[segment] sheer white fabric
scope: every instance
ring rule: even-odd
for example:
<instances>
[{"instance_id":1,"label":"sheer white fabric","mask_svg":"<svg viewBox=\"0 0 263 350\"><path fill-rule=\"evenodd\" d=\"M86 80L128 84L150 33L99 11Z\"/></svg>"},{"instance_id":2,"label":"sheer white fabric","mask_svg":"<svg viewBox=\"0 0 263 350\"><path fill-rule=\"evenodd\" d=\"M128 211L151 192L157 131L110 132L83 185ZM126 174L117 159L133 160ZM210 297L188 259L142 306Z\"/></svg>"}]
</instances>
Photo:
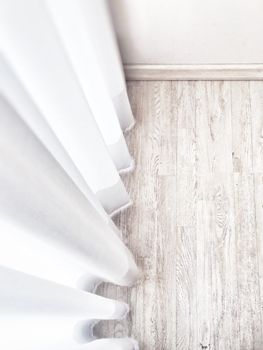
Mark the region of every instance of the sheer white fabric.
<instances>
[{"instance_id":1,"label":"sheer white fabric","mask_svg":"<svg viewBox=\"0 0 263 350\"><path fill-rule=\"evenodd\" d=\"M81 1L66 0L62 2L55 0L50 7L48 1L43 0L39 1L29 0L22 1L16 0L5 1L0 0L0 45L3 53L39 110L43 114L52 130L78 169L84 179L109 213L114 212L117 208L129 204L129 198L120 180L117 170L124 170L132 167L132 161L117 123L117 112L113 108L113 104L110 93L106 94L104 83L100 84L103 75L108 83L110 79L103 74L103 65L99 66L101 60L97 60L97 66L93 64L97 55L102 56L100 51L88 37L93 34L81 23L85 23L84 14L82 20ZM95 2L88 0L90 8L99 7L94 21L100 17L101 0ZM66 22L71 15L65 10L72 11L73 21L69 21L69 28L76 28L70 36ZM114 67L113 71L121 71L121 67L113 60L109 60L108 65ZM103 31L97 40L107 43L107 32ZM132 123L132 118L123 107L126 122ZM121 74L109 77L113 80L121 80ZM82 35L86 38L86 47L82 42ZM103 59L107 60L106 50ZM118 94L127 94L125 90ZM92 70L96 74L89 74ZM56 15L61 11L61 16ZM108 105L112 107L107 110ZM120 104L124 105L123 100ZM105 105L106 109L101 108Z\"/></svg>"},{"instance_id":2,"label":"sheer white fabric","mask_svg":"<svg viewBox=\"0 0 263 350\"><path fill-rule=\"evenodd\" d=\"M121 349L128 350L137 349L137 343L132 339L94 339L92 333L95 320L124 318L128 311L128 306L120 302L106 299L93 294L98 284L104 281L126 286L131 285L139 274L132 255L119 238L120 234L109 215L129 205L130 200L118 173L132 170L133 164L122 131L130 128L134 123L128 100L115 40L104 0L40 0L12 0L8 1L0 0L0 329L0 347L8 350Z\"/></svg>"},{"instance_id":3,"label":"sheer white fabric","mask_svg":"<svg viewBox=\"0 0 263 350\"><path fill-rule=\"evenodd\" d=\"M125 317L128 311L128 306L124 303L111 300L90 293L77 290L44 280L21 273L4 267L0 267L0 281L1 285L0 302L0 324L1 330L0 343L1 349L8 349L17 350L26 349L33 350L37 349L44 350L50 349L54 350L75 349L95 349L102 350L110 349L117 350L121 349L130 350L137 349L137 343L132 339L105 339L95 340L92 334L92 328L98 319L110 320Z\"/></svg>"}]
</instances>

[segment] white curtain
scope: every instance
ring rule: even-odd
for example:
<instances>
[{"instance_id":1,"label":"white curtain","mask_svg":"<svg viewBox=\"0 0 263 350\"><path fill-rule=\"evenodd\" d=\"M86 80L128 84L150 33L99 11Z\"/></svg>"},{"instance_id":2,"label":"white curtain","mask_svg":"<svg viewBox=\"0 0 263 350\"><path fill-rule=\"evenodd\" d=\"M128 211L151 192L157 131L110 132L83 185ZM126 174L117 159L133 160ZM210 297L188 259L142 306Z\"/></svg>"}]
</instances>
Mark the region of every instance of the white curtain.
<instances>
[{"instance_id":1,"label":"white curtain","mask_svg":"<svg viewBox=\"0 0 263 350\"><path fill-rule=\"evenodd\" d=\"M137 343L132 339L94 339L92 333L93 326L97 320L124 318L128 311L128 306L124 303L103 298L94 294L99 283L104 281L126 286L131 285L137 277L138 271L132 255L121 241L119 232L109 216L129 205L130 201L119 174L133 169L133 162L123 136L123 131L130 129L134 122L128 99L119 56L105 0L0 0L0 348L10 350L122 349L127 350L137 349Z\"/></svg>"}]
</instances>

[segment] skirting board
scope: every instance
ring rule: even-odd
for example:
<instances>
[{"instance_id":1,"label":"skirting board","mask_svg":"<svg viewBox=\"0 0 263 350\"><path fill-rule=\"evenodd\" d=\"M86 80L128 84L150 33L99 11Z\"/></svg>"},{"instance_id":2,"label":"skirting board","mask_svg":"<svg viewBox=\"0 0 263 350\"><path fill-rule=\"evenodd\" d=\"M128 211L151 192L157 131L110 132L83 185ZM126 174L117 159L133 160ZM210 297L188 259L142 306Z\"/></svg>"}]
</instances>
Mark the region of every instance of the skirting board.
<instances>
[{"instance_id":1,"label":"skirting board","mask_svg":"<svg viewBox=\"0 0 263 350\"><path fill-rule=\"evenodd\" d=\"M263 80L263 64L251 64L213 65L215 64L207 65L198 65L124 65L126 80Z\"/></svg>"}]
</instances>

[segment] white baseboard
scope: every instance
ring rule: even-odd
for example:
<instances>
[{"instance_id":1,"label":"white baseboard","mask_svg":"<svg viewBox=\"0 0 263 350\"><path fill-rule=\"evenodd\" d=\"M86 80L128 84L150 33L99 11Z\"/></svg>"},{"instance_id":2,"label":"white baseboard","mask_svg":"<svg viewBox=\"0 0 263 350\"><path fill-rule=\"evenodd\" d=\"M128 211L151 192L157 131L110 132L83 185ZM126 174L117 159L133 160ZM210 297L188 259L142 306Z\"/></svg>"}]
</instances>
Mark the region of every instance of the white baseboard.
<instances>
[{"instance_id":1,"label":"white baseboard","mask_svg":"<svg viewBox=\"0 0 263 350\"><path fill-rule=\"evenodd\" d=\"M216 65L212 64L208 65L203 65L198 65L124 65L125 76L127 80L263 80L263 64L238 64L224 65L226 64Z\"/></svg>"}]
</instances>

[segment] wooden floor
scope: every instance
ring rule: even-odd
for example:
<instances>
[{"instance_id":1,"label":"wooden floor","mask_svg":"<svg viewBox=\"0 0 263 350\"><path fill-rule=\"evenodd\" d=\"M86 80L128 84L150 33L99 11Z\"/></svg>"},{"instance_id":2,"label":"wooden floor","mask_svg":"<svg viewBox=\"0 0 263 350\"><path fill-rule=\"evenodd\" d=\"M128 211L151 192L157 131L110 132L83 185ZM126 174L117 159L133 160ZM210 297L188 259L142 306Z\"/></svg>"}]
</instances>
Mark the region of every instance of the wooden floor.
<instances>
[{"instance_id":1,"label":"wooden floor","mask_svg":"<svg viewBox=\"0 0 263 350\"><path fill-rule=\"evenodd\" d=\"M128 86L132 106L137 122L136 127L127 137L129 146L136 162L136 170L123 178L135 204L116 218L115 222L122 229L124 242L130 247L143 273L143 277L134 287L129 289L106 285L100 287L99 294L128 302L131 306L131 313L128 320L119 322L104 322L99 335L110 336L134 336L139 342L142 350L195 350L199 349L242 350L263 350L262 308L263 302L263 82L130 82Z\"/></svg>"}]
</instances>

